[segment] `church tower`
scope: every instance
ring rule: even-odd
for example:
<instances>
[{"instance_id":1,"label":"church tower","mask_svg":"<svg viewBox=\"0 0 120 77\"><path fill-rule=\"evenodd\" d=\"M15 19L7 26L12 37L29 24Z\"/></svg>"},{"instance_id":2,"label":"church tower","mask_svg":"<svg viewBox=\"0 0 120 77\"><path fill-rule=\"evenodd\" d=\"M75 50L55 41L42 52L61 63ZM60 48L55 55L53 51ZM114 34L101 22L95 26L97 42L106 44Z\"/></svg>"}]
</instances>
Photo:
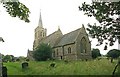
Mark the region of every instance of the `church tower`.
<instances>
[{"instance_id":1,"label":"church tower","mask_svg":"<svg viewBox=\"0 0 120 77\"><path fill-rule=\"evenodd\" d=\"M38 25L34 32L34 34L35 32L34 37L33 50L39 45L41 40L46 37L47 33L47 29L43 28L42 20L41 13L40 11L40 15Z\"/></svg>"}]
</instances>

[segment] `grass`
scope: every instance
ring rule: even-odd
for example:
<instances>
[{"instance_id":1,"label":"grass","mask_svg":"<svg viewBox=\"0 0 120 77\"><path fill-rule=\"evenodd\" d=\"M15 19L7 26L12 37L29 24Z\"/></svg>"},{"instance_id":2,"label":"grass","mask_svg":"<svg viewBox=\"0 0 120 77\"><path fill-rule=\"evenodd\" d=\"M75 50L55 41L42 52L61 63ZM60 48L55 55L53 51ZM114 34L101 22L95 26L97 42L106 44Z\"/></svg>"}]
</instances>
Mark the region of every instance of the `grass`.
<instances>
[{"instance_id":1,"label":"grass","mask_svg":"<svg viewBox=\"0 0 120 77\"><path fill-rule=\"evenodd\" d=\"M54 62L52 61L40 61L42 62L31 61L29 62L29 66L28 68L23 70L21 67L21 62L12 62L4 63L8 69L8 75L112 75L112 73L114 69L115 65L118 62L116 61L113 63L109 63L111 62L106 59L101 59L103 60L99 60L83 61L72 61L68 63L66 63L63 61L53 61L57 64L56 65L55 67L49 67L50 65L50 63Z\"/></svg>"}]
</instances>

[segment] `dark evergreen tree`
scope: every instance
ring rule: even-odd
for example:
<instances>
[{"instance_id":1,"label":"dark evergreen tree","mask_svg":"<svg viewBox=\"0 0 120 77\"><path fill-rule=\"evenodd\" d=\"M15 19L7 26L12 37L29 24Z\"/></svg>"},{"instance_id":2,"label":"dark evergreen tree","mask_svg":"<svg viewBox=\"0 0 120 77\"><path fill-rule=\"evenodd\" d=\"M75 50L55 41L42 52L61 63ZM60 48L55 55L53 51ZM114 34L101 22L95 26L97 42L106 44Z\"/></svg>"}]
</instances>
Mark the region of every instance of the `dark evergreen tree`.
<instances>
[{"instance_id":1,"label":"dark evergreen tree","mask_svg":"<svg viewBox=\"0 0 120 77\"><path fill-rule=\"evenodd\" d=\"M101 56L100 51L99 49L92 49L92 58L94 59L100 56Z\"/></svg>"},{"instance_id":2,"label":"dark evergreen tree","mask_svg":"<svg viewBox=\"0 0 120 77\"><path fill-rule=\"evenodd\" d=\"M114 49L110 50L107 54L107 57L118 58L120 55L120 50Z\"/></svg>"},{"instance_id":3,"label":"dark evergreen tree","mask_svg":"<svg viewBox=\"0 0 120 77\"><path fill-rule=\"evenodd\" d=\"M52 49L50 45L42 43L42 44L39 45L33 53L33 58L34 56L35 60L40 61L45 61L52 58Z\"/></svg>"}]
</instances>

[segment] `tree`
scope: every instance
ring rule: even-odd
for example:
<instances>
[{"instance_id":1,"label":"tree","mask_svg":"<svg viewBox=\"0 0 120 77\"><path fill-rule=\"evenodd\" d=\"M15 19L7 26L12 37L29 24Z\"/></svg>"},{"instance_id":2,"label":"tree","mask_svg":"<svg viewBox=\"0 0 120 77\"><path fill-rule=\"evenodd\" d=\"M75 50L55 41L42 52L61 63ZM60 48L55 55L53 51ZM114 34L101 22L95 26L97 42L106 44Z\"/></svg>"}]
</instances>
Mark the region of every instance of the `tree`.
<instances>
[{"instance_id":1,"label":"tree","mask_svg":"<svg viewBox=\"0 0 120 77\"><path fill-rule=\"evenodd\" d=\"M92 58L94 59L100 56L101 56L100 51L99 49L92 49Z\"/></svg>"},{"instance_id":2,"label":"tree","mask_svg":"<svg viewBox=\"0 0 120 77\"><path fill-rule=\"evenodd\" d=\"M11 61L10 62L12 61L12 56L10 55L5 55L3 58L3 62Z\"/></svg>"},{"instance_id":3,"label":"tree","mask_svg":"<svg viewBox=\"0 0 120 77\"><path fill-rule=\"evenodd\" d=\"M0 1L1 4L2 2L3 7L5 7L7 12L9 12L7 13L11 15L10 16L14 17L18 16L20 19L25 21L26 22L30 22L28 18L29 16L30 11L29 10L25 5L19 2L19 0L9 0L10 1L6 2L8 0L4 0Z\"/></svg>"},{"instance_id":4,"label":"tree","mask_svg":"<svg viewBox=\"0 0 120 77\"><path fill-rule=\"evenodd\" d=\"M4 55L0 53L0 57L2 61L4 57Z\"/></svg>"},{"instance_id":5,"label":"tree","mask_svg":"<svg viewBox=\"0 0 120 77\"><path fill-rule=\"evenodd\" d=\"M12 57L12 61L15 61L15 59L14 55L9 55Z\"/></svg>"},{"instance_id":6,"label":"tree","mask_svg":"<svg viewBox=\"0 0 120 77\"><path fill-rule=\"evenodd\" d=\"M114 58L114 59L119 57L120 55L120 50L114 49L111 50L107 53L107 57L111 57Z\"/></svg>"},{"instance_id":7,"label":"tree","mask_svg":"<svg viewBox=\"0 0 120 77\"><path fill-rule=\"evenodd\" d=\"M89 29L88 27L87 30L88 30L91 37L93 38L97 38L98 39L98 43L100 44L97 44L98 46L102 44L103 44L104 40L108 40L108 42L107 41L104 49L105 51L107 48L108 43L109 45L109 46L113 46L115 42L117 39L120 39L120 19L119 15L120 17L120 1L118 2L92 2L92 4L87 4L84 2L81 7L79 5L79 10L85 12L83 13L89 17L90 17L94 16L96 19L100 24L100 25L93 24L95 25L88 24ZM120 42L120 40L119 40L119 44Z\"/></svg>"},{"instance_id":8,"label":"tree","mask_svg":"<svg viewBox=\"0 0 120 77\"><path fill-rule=\"evenodd\" d=\"M34 56L35 60L40 61L46 61L47 59L51 59L52 57L52 49L50 45L42 43L42 44L39 45L33 53L33 58Z\"/></svg>"}]
</instances>

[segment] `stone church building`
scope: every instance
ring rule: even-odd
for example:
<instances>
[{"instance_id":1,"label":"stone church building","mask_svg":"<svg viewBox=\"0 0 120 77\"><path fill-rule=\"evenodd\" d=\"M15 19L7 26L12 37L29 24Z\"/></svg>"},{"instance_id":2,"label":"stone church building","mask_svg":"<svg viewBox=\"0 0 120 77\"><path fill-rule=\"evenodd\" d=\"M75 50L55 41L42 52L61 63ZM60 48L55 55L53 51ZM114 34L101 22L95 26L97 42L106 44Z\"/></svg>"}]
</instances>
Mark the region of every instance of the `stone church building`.
<instances>
[{"instance_id":1,"label":"stone church building","mask_svg":"<svg viewBox=\"0 0 120 77\"><path fill-rule=\"evenodd\" d=\"M32 58L32 53L40 43L46 43L50 45L53 49L52 56L54 59L64 60L68 59L66 60L72 60L87 59L91 59L91 44L87 34L84 26L81 26L83 27L77 29L77 30L72 31L64 35L63 35L61 30L60 29L59 27L58 30L47 36L47 29L44 28L42 23L41 14L40 12L40 16L38 25L34 32L35 32L35 34L33 46L33 51L29 51L28 49L27 57L31 60L34 60L33 56Z\"/></svg>"}]
</instances>

